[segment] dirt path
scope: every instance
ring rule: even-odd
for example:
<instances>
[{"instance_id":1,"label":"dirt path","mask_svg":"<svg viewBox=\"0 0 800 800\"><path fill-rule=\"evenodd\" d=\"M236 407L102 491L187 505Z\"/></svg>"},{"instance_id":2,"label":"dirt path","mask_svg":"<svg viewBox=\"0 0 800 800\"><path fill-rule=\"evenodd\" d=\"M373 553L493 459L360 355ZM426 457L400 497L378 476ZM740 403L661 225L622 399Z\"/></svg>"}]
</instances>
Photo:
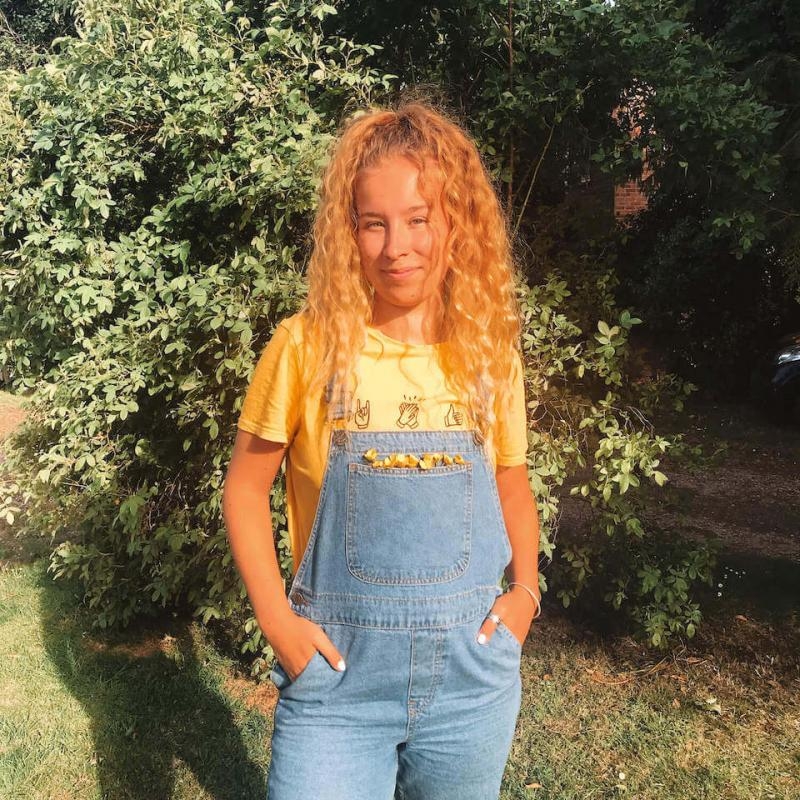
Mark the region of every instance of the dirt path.
<instances>
[{"instance_id":1,"label":"dirt path","mask_svg":"<svg viewBox=\"0 0 800 800\"><path fill-rule=\"evenodd\" d=\"M6 392L0 391L0 440L13 430L21 422L24 417L24 413L20 407L20 402L18 398Z\"/></svg>"},{"instance_id":2,"label":"dirt path","mask_svg":"<svg viewBox=\"0 0 800 800\"><path fill-rule=\"evenodd\" d=\"M800 563L800 429L774 425L764 420L749 406L738 404L703 404L686 415L668 420L661 429L684 430L688 442L702 446L705 454L694 466L678 465L665 458L664 468L670 479L670 486L654 515L660 524L684 530L689 534L705 535L710 533L720 539L726 551L739 556L755 555Z\"/></svg>"}]
</instances>

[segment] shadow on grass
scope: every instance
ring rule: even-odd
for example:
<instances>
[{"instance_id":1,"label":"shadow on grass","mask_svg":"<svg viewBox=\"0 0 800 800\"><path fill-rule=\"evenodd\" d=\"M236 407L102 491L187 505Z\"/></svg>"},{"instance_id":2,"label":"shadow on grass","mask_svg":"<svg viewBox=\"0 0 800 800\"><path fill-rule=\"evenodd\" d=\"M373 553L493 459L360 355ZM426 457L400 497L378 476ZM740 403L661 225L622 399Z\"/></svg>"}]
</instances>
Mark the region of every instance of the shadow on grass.
<instances>
[{"instance_id":1,"label":"shadow on grass","mask_svg":"<svg viewBox=\"0 0 800 800\"><path fill-rule=\"evenodd\" d=\"M95 752L93 757L102 797L111 800L164 800L174 797L196 797L198 785L213 800L246 800L265 797L265 768L252 760L242 735L209 670L203 668L189 625L184 623L100 637L91 636L74 587L54 583L41 567L41 621L46 649L68 690L79 700L91 721ZM247 719L243 727L251 731L255 748L267 739L266 718L255 714Z\"/></svg>"},{"instance_id":2,"label":"shadow on grass","mask_svg":"<svg viewBox=\"0 0 800 800\"><path fill-rule=\"evenodd\" d=\"M721 596L700 598L705 620L701 627L699 645L714 646L743 662L759 663L768 659L776 677L783 678L795 685L800 676L800 561L750 553L722 553L719 559L717 573L718 580L707 595L713 595L718 591Z\"/></svg>"},{"instance_id":3,"label":"shadow on grass","mask_svg":"<svg viewBox=\"0 0 800 800\"><path fill-rule=\"evenodd\" d=\"M791 559L750 553L729 553L720 554L717 574L723 585L721 589L723 595L731 595L740 599L757 613L778 620L800 612L800 561Z\"/></svg>"}]
</instances>

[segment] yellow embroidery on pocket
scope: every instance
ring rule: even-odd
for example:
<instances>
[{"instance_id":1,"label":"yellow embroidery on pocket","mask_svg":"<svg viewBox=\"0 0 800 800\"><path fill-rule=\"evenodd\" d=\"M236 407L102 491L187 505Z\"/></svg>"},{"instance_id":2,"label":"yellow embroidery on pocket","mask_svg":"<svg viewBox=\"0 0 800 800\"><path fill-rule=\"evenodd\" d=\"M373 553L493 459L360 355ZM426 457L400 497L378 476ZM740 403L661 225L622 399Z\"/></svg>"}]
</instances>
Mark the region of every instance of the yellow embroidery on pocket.
<instances>
[{"instance_id":1,"label":"yellow embroidery on pocket","mask_svg":"<svg viewBox=\"0 0 800 800\"><path fill-rule=\"evenodd\" d=\"M420 456L404 453L391 453L382 458L378 458L378 452L374 447L362 453L362 457L374 468L418 468L422 470L427 470L437 466L449 466L455 464L461 465L467 463L460 454L451 455L444 453L425 453Z\"/></svg>"}]
</instances>

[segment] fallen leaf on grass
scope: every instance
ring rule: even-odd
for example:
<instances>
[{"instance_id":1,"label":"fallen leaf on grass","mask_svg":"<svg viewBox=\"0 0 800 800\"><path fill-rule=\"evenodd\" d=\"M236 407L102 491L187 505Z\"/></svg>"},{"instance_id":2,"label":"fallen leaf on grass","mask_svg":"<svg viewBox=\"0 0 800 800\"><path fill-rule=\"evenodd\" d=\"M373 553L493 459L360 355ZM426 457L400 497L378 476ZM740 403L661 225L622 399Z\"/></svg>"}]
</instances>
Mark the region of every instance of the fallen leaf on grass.
<instances>
[{"instance_id":1,"label":"fallen leaf on grass","mask_svg":"<svg viewBox=\"0 0 800 800\"><path fill-rule=\"evenodd\" d=\"M704 704L700 704L702 709L721 715L722 711L721 707L719 703L715 697L706 698Z\"/></svg>"},{"instance_id":2,"label":"fallen leaf on grass","mask_svg":"<svg viewBox=\"0 0 800 800\"><path fill-rule=\"evenodd\" d=\"M627 673L621 673L614 677L605 675L598 670L593 668L588 668L585 670L593 682L600 683L606 685L623 685L637 678L646 677L661 671L670 666L666 659L662 659L661 661L653 665L639 669L635 669L631 670Z\"/></svg>"}]
</instances>

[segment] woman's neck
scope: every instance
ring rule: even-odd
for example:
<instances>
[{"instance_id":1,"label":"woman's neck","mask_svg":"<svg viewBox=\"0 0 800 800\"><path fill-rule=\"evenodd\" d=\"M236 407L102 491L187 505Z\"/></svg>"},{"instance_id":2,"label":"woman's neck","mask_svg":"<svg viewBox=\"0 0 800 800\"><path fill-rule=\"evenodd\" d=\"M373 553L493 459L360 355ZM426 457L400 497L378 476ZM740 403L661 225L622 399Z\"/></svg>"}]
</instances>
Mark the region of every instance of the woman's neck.
<instances>
[{"instance_id":1,"label":"woman's neck","mask_svg":"<svg viewBox=\"0 0 800 800\"><path fill-rule=\"evenodd\" d=\"M397 307L375 306L373 310L372 319L369 324L390 338L409 344L435 344L442 341L440 321L435 317L430 308L416 308L412 309Z\"/></svg>"},{"instance_id":2,"label":"woman's neck","mask_svg":"<svg viewBox=\"0 0 800 800\"><path fill-rule=\"evenodd\" d=\"M435 344L440 342L441 338L437 326L424 323L404 315L388 319L377 320L373 319L370 323L371 327L379 331L388 337L395 340L409 344Z\"/></svg>"}]
</instances>

